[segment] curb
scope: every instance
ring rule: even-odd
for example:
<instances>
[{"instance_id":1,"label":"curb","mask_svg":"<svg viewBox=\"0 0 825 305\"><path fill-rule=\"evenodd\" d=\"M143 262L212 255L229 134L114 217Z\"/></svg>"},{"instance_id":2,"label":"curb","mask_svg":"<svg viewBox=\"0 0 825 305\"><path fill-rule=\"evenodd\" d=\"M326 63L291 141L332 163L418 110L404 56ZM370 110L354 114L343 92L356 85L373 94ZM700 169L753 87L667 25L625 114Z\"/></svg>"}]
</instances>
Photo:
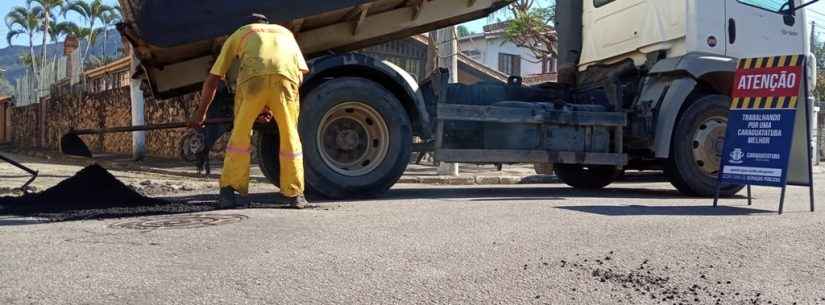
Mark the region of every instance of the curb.
<instances>
[{"instance_id":1,"label":"curb","mask_svg":"<svg viewBox=\"0 0 825 305\"><path fill-rule=\"evenodd\" d=\"M525 176L491 176L487 175L473 176L416 176L404 175L396 183L403 184L457 185L503 185L526 184L556 183L560 182L558 178L554 176L537 175ZM30 157L49 160L60 160L58 159L78 161L78 163L87 163L94 162L102 165L108 169L126 171L136 171L182 177L187 177L199 179L218 179L220 175L212 174L206 177L193 173L174 171L142 166L131 162L98 160L94 160L64 156L57 156L53 153L47 151L35 150L26 150L14 149L13 153ZM254 177L249 177L252 181L263 183L269 182L266 178Z\"/></svg>"},{"instance_id":2,"label":"curb","mask_svg":"<svg viewBox=\"0 0 825 305\"><path fill-rule=\"evenodd\" d=\"M457 185L499 185L532 184L560 183L561 182L556 176L546 175L511 176L491 176L487 175L471 176L418 176L404 175L396 183L403 184ZM195 178L198 179L218 179L220 175L212 174L206 177L193 173L181 172L141 166L128 162L97 160L90 161L89 159L63 156L61 155L57 156L53 153L48 151L38 150L12 149L12 153L40 159L53 160L67 159L81 162L95 162L104 166L110 169L128 171L136 171L175 176ZM813 167L813 174L821 174L825 173L825 164L821 164ZM250 177L250 180L261 183L267 183L269 179L258 177Z\"/></svg>"},{"instance_id":3,"label":"curb","mask_svg":"<svg viewBox=\"0 0 825 305\"><path fill-rule=\"evenodd\" d=\"M397 183L404 184L420 184L443 185L503 185L526 184L559 183L560 181L557 177L545 175L533 175L529 176L402 176Z\"/></svg>"}]
</instances>

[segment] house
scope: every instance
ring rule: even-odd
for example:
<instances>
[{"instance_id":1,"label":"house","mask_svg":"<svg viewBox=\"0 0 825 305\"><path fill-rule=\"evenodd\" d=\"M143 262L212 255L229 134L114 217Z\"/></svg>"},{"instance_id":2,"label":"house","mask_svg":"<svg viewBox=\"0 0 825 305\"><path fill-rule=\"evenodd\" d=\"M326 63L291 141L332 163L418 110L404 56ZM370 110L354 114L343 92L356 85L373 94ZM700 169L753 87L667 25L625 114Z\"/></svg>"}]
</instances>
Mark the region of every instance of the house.
<instances>
[{"instance_id":1,"label":"house","mask_svg":"<svg viewBox=\"0 0 825 305\"><path fill-rule=\"evenodd\" d=\"M557 70L557 59L540 60L528 49L517 46L506 38L505 33L507 21L483 26L483 33L473 34L459 38L458 44L461 53L488 67L496 70L507 75L522 76L526 84L550 81L554 81ZM554 31L547 35L555 35Z\"/></svg>"},{"instance_id":2,"label":"house","mask_svg":"<svg viewBox=\"0 0 825 305\"><path fill-rule=\"evenodd\" d=\"M400 67L409 73L418 81L423 80L427 75L428 69L426 69L427 60L428 38L424 35L420 34L406 38L388 42L363 49L358 51L375 58L388 61ZM488 67L474 59L464 54L458 54L458 82L464 84L473 84L482 81L506 82L508 75Z\"/></svg>"}]
</instances>

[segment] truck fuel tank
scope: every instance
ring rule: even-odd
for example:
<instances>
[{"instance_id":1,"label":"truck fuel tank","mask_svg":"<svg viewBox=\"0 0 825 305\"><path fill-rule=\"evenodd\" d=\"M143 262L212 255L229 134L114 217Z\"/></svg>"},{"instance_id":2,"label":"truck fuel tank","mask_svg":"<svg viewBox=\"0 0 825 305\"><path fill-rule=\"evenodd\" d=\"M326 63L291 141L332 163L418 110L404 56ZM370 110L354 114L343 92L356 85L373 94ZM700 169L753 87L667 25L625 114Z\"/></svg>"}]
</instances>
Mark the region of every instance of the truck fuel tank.
<instances>
[{"instance_id":1,"label":"truck fuel tank","mask_svg":"<svg viewBox=\"0 0 825 305\"><path fill-rule=\"evenodd\" d=\"M483 127L483 149L512 150L541 150L579 152L607 153L610 149L610 131L608 127L593 126L589 127L566 125L545 125L525 123L521 124L490 122L484 122ZM555 107L547 103L537 103L510 101L503 101L491 106L528 109L538 116L542 116L546 113L563 111L571 113L586 110L582 107L568 104L561 107ZM588 107L597 110L601 107Z\"/></svg>"}]
</instances>

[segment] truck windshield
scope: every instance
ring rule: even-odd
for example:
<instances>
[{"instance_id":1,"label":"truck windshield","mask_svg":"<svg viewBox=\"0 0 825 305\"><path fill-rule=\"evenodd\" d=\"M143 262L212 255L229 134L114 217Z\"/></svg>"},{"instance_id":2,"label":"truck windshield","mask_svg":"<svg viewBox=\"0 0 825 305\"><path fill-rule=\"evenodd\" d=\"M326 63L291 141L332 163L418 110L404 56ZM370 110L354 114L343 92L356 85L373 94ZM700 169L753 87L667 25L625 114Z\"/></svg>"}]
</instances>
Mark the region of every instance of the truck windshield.
<instances>
[{"instance_id":1,"label":"truck windshield","mask_svg":"<svg viewBox=\"0 0 825 305\"><path fill-rule=\"evenodd\" d=\"M788 1L784 0L737 0L741 3L756 7L777 13L782 11L788 9Z\"/></svg>"}]
</instances>

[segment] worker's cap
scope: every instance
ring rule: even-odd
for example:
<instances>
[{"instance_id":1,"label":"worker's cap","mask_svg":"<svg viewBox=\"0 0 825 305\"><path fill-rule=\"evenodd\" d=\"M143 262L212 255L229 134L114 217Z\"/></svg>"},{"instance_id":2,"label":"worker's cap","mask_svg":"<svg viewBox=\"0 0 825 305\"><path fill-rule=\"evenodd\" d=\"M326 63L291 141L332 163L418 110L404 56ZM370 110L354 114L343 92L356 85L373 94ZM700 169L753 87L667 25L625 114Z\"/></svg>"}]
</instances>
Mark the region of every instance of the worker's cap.
<instances>
[{"instance_id":1,"label":"worker's cap","mask_svg":"<svg viewBox=\"0 0 825 305\"><path fill-rule=\"evenodd\" d=\"M265 15L257 13L254 13L248 16L248 21L251 23L269 23L269 19Z\"/></svg>"}]
</instances>

